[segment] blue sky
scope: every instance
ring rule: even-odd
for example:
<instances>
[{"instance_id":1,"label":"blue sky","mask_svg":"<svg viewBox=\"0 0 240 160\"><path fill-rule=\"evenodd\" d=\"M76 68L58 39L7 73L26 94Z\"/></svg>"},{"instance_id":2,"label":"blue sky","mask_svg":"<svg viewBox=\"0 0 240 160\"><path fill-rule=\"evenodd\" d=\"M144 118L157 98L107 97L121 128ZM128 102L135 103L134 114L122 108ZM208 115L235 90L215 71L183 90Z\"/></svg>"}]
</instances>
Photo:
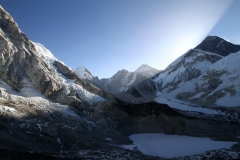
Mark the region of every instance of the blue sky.
<instances>
[{"instance_id":1,"label":"blue sky","mask_svg":"<svg viewBox=\"0 0 240 160\"><path fill-rule=\"evenodd\" d=\"M208 35L216 35L224 38L236 44L240 44L240 22L239 18L240 12L240 1L228 0L165 0L54 0L26 0L22 1L16 0L0 0L0 4L10 13L17 22L20 28L32 41L41 43L48 49L60 60L70 67L74 69L81 65L86 66L92 73L92 74L101 78L108 78L115 74L118 70L125 69L133 71L143 64L147 64L153 67L161 70L167 67L171 62L191 48L193 48L203 40Z\"/></svg>"}]
</instances>

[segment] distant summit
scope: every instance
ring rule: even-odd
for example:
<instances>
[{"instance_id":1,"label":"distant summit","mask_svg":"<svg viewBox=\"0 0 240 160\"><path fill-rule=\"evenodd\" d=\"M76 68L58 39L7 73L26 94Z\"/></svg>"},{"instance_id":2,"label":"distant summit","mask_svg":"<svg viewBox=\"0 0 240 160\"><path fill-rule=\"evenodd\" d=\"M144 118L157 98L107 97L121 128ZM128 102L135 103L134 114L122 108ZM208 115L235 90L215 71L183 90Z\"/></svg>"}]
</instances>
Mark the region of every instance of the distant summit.
<instances>
[{"instance_id":1,"label":"distant summit","mask_svg":"<svg viewBox=\"0 0 240 160\"><path fill-rule=\"evenodd\" d=\"M93 78L93 76L89 70L84 66L80 66L75 70L80 77L84 79L92 80Z\"/></svg>"},{"instance_id":2,"label":"distant summit","mask_svg":"<svg viewBox=\"0 0 240 160\"><path fill-rule=\"evenodd\" d=\"M160 71L146 64L141 65L135 72L138 73L139 73L146 77L151 78L158 74Z\"/></svg>"},{"instance_id":3,"label":"distant summit","mask_svg":"<svg viewBox=\"0 0 240 160\"><path fill-rule=\"evenodd\" d=\"M231 53L235 53L239 51L240 49L240 45L236 45L229 42L217 36L207 36L199 45L194 48L195 49L197 49L209 52L215 53L222 56L226 56L230 54Z\"/></svg>"}]
</instances>

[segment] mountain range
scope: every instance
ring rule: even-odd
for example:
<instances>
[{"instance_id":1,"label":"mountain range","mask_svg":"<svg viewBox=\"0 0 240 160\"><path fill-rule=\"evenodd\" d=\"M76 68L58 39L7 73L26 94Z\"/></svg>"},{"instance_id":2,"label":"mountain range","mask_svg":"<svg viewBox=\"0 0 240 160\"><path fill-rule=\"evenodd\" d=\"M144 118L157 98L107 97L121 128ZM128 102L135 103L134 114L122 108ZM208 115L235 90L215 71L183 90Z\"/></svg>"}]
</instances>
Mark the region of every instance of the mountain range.
<instances>
[{"instance_id":1,"label":"mountain range","mask_svg":"<svg viewBox=\"0 0 240 160\"><path fill-rule=\"evenodd\" d=\"M98 77L94 77L85 67L81 67L81 70L77 69L76 72L84 79L92 83L107 92L112 94L122 100L137 103L152 101L159 93L163 97L178 99L193 103L193 104L211 107L217 106L218 107L237 107L240 105L239 78L239 71L235 68L239 68L239 55L240 45L236 45L216 36L208 36L197 46L193 49L191 49L171 63L167 68L161 71L151 67L145 64L139 67L136 71L132 72L122 69L110 78L100 79L99 81ZM231 98L231 103L227 102Z\"/></svg>"},{"instance_id":2,"label":"mountain range","mask_svg":"<svg viewBox=\"0 0 240 160\"><path fill-rule=\"evenodd\" d=\"M159 73L160 71L145 64L141 66L135 71L133 73L123 69L119 71L114 75L110 78L99 79L98 77L94 77L86 68L87 67L78 67L76 70L79 76L88 81L92 83L100 88L105 91L112 94L118 98L124 101L139 103L140 102L146 102L155 98L157 89L155 83L151 80L151 76L152 77Z\"/></svg>"},{"instance_id":3,"label":"mountain range","mask_svg":"<svg viewBox=\"0 0 240 160\"><path fill-rule=\"evenodd\" d=\"M126 150L122 145L131 143L129 135L141 133L161 133L175 135L183 135L214 138L220 140L237 142L230 150L224 150L210 151L205 154L200 154L196 157L213 159L217 154L232 159L236 158L240 153L239 137L240 119L240 45L236 45L216 36L208 36L196 47L188 51L173 62L165 70L158 70L145 64L139 67L136 71L132 72L122 69L110 78L100 79L92 74L86 67L80 66L76 70L72 69L59 60L47 49L40 43L33 42L19 29L18 25L11 15L0 6L0 114L0 159L8 159L127 159L157 159L157 157L142 154L138 149ZM180 159L191 159L197 155L191 157L180 157Z\"/></svg>"},{"instance_id":4,"label":"mountain range","mask_svg":"<svg viewBox=\"0 0 240 160\"><path fill-rule=\"evenodd\" d=\"M237 61L239 61L239 54L240 46L232 44L219 37L215 36L209 36L198 45L198 46L193 49L191 49L176 60L172 63L162 72L154 79L158 86L158 90L165 96L171 98L175 98L190 102L195 104L200 105L211 107L237 107L240 105L239 78L238 80L239 70L237 69L239 65ZM227 102L230 100L231 98L231 102Z\"/></svg>"}]
</instances>

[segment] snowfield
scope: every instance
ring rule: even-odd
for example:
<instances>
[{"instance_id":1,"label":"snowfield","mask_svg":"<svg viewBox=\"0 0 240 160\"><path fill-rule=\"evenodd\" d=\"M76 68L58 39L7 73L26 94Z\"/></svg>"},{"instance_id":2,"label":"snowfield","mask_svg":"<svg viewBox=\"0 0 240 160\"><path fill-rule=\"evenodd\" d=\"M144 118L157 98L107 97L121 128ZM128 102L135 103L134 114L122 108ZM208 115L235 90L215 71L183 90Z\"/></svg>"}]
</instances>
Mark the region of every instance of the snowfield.
<instances>
[{"instance_id":1,"label":"snowfield","mask_svg":"<svg viewBox=\"0 0 240 160\"><path fill-rule=\"evenodd\" d=\"M213 150L217 150L223 148L230 148L233 144L234 146L235 142L214 141L209 138L192 137L186 136L172 135L168 135L153 133L148 133L146 134L136 134L129 136L133 143L132 145L122 145L121 147L125 148L126 149L132 150L136 148L141 152L146 155L156 156L159 157L170 158L186 156L203 153L207 151Z\"/></svg>"},{"instance_id":2,"label":"snowfield","mask_svg":"<svg viewBox=\"0 0 240 160\"><path fill-rule=\"evenodd\" d=\"M218 111L206 108L203 108L199 106L195 106L186 102L180 101L182 100L172 99L167 98L169 97L160 96L154 99L157 103L166 104L170 107L173 108L185 111L201 112L201 113L213 115L217 114L221 114Z\"/></svg>"},{"instance_id":3,"label":"snowfield","mask_svg":"<svg viewBox=\"0 0 240 160\"><path fill-rule=\"evenodd\" d=\"M93 104L95 102L101 101L105 101L105 99L97 95L93 94L90 92L86 90L82 87L74 83L72 83L69 85L71 89L75 90L76 92L82 100L88 102L89 104Z\"/></svg>"},{"instance_id":4,"label":"snowfield","mask_svg":"<svg viewBox=\"0 0 240 160\"><path fill-rule=\"evenodd\" d=\"M221 106L230 107L235 107L240 106L240 61L240 51L236 53L233 53L227 56L210 66L208 70L211 71L216 71L220 72L222 71L226 72L219 78L221 79L223 83L220 84L212 93L216 92L220 90L225 93L225 96L224 96L219 99L218 99L216 103ZM229 92L224 91L224 89L227 87L233 87L236 93L235 95L230 95Z\"/></svg>"},{"instance_id":5,"label":"snowfield","mask_svg":"<svg viewBox=\"0 0 240 160\"><path fill-rule=\"evenodd\" d=\"M213 63L208 60L205 59L205 56L213 56L221 58L221 56L217 55L218 54L203 51L194 49L192 49L190 50L178 58L173 62L155 79L153 80L156 82L161 83L162 87L163 87L172 82L176 82L179 80L183 80L179 77L189 71L186 71L190 68L197 70L201 72L201 74L205 72L211 64Z\"/></svg>"}]
</instances>

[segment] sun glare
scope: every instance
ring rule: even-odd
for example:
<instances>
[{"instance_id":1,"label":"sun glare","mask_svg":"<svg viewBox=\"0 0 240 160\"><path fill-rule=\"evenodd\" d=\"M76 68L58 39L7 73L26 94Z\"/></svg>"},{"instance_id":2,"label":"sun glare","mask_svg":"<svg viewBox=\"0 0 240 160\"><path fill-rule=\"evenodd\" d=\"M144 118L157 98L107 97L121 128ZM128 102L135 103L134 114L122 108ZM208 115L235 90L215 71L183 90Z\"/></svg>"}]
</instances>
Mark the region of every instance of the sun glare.
<instances>
[{"instance_id":1,"label":"sun glare","mask_svg":"<svg viewBox=\"0 0 240 160\"><path fill-rule=\"evenodd\" d=\"M189 50L195 47L205 38L218 22L233 2L232 0L228 1L222 1L219 3L213 0L214 1L180 1L183 2L180 6L175 6L174 12L170 11L163 15L168 18L159 21L159 15L153 18L148 25L152 27L153 37L159 37L158 39L154 38L158 41L157 50L158 52L153 54L163 61L152 59L152 63L148 64L160 69L166 68L170 63ZM145 24L144 29L147 28ZM159 25L161 27L155 27ZM191 7L196 6L198 7Z\"/></svg>"}]
</instances>

